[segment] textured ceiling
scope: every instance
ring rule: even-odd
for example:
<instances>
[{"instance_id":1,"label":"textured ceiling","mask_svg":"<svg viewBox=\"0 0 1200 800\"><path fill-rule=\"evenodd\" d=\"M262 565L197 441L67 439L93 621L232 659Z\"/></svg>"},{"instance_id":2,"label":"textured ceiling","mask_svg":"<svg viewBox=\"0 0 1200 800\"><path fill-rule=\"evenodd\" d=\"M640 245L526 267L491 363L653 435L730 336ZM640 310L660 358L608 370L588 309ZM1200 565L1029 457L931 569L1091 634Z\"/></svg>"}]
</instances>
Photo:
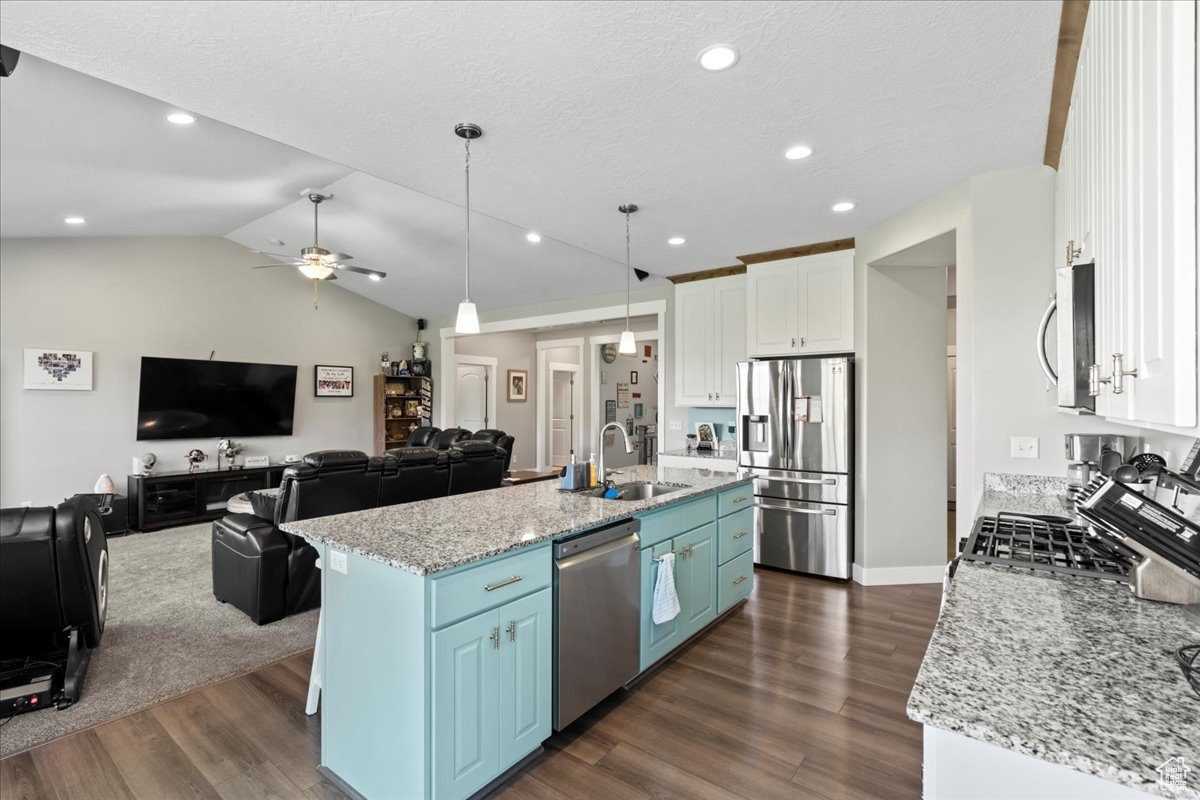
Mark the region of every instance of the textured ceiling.
<instances>
[{"instance_id":1,"label":"textured ceiling","mask_svg":"<svg viewBox=\"0 0 1200 800\"><path fill-rule=\"evenodd\" d=\"M110 236L219 236L296 198L297 191L310 183L320 185L348 174L348 168L229 126L207 120L192 126L174 126L164 119L175 108L149 97L24 54L14 75L0 82L0 233L4 237ZM62 220L71 214L85 217L87 225L67 227Z\"/></svg>"},{"instance_id":2,"label":"textured ceiling","mask_svg":"<svg viewBox=\"0 0 1200 800\"><path fill-rule=\"evenodd\" d=\"M473 148L473 205L483 213L622 262L624 245L616 204L636 201L634 262L662 275L734 263L739 254L852 235L937 190L977 173L1041 161L1060 5L1053 2L486 2L482 3L160 2L121 3L6 0L0 7L0 29L7 44L449 202L462 201L461 142L452 133L454 122L474 121L486 134ZM706 73L695 62L702 46L727 41L741 49L741 62L723 73ZM523 290L525 303L548 298L555 286L541 286L537 273L505 257L508 280ZM461 222L446 214L443 227L425 232L430 241L460 236ZM816 149L807 161L785 161L782 150L799 142ZM847 197L859 205L849 215L832 214L829 205ZM460 274L458 260L438 265L438 280ZM688 237L683 248L665 244L671 234ZM495 305L475 291L480 306Z\"/></svg>"}]
</instances>

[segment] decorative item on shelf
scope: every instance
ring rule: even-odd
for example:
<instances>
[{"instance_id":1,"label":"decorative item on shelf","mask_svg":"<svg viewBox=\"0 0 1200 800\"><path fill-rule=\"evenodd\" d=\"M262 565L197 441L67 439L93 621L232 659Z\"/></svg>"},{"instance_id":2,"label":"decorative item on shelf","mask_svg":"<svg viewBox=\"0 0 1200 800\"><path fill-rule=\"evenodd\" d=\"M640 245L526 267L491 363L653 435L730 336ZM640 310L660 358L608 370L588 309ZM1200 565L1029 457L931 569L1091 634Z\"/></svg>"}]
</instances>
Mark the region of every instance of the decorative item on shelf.
<instances>
[{"instance_id":1,"label":"decorative item on shelf","mask_svg":"<svg viewBox=\"0 0 1200 800\"><path fill-rule=\"evenodd\" d=\"M242 468L236 464L237 456L245 450L245 445L234 441L231 439L224 439L219 441L218 446L218 469L220 469L222 457L226 460L228 469L232 470Z\"/></svg>"},{"instance_id":2,"label":"decorative item on shelf","mask_svg":"<svg viewBox=\"0 0 1200 800\"><path fill-rule=\"evenodd\" d=\"M193 448L187 452L185 457L189 464L188 472L195 472L208 458L207 454L197 448Z\"/></svg>"},{"instance_id":3,"label":"decorative item on shelf","mask_svg":"<svg viewBox=\"0 0 1200 800\"><path fill-rule=\"evenodd\" d=\"M403 414L403 409L399 404L395 404L390 407L389 414L390 418L394 419L398 419L402 418Z\"/></svg>"},{"instance_id":4,"label":"decorative item on shelf","mask_svg":"<svg viewBox=\"0 0 1200 800\"><path fill-rule=\"evenodd\" d=\"M44 348L24 348L24 390L65 390L88 391L92 389L92 352L85 351Z\"/></svg>"},{"instance_id":5,"label":"decorative item on shelf","mask_svg":"<svg viewBox=\"0 0 1200 800\"><path fill-rule=\"evenodd\" d=\"M428 376L431 372L430 360L425 358L414 358L409 364L409 371L414 376Z\"/></svg>"},{"instance_id":6,"label":"decorative item on shelf","mask_svg":"<svg viewBox=\"0 0 1200 800\"><path fill-rule=\"evenodd\" d=\"M411 422L407 429L408 434L410 434L416 430L420 427L416 422Z\"/></svg>"},{"instance_id":7,"label":"decorative item on shelf","mask_svg":"<svg viewBox=\"0 0 1200 800\"><path fill-rule=\"evenodd\" d=\"M390 374L390 361L388 352L384 351L381 355L381 360L380 365L382 374L386 375Z\"/></svg>"},{"instance_id":8,"label":"decorative item on shelf","mask_svg":"<svg viewBox=\"0 0 1200 800\"><path fill-rule=\"evenodd\" d=\"M314 397L353 397L354 392L353 379L354 368L349 366L314 365Z\"/></svg>"},{"instance_id":9,"label":"decorative item on shelf","mask_svg":"<svg viewBox=\"0 0 1200 800\"><path fill-rule=\"evenodd\" d=\"M695 426L697 441L697 446L699 450L714 450L719 439L715 424L711 422L696 422Z\"/></svg>"},{"instance_id":10,"label":"decorative item on shelf","mask_svg":"<svg viewBox=\"0 0 1200 800\"><path fill-rule=\"evenodd\" d=\"M635 355L637 350L635 337L630 325L630 278L632 271L630 253L630 215L638 210L638 206L634 204L622 204L618 209L625 217L626 259L626 314L625 327L621 334L618 349L618 353L626 355Z\"/></svg>"},{"instance_id":11,"label":"decorative item on shelf","mask_svg":"<svg viewBox=\"0 0 1200 800\"><path fill-rule=\"evenodd\" d=\"M147 452L139 457L133 457L132 462L132 474L145 477L153 475L153 469L157 461L156 455L151 452Z\"/></svg>"},{"instance_id":12,"label":"decorative item on shelf","mask_svg":"<svg viewBox=\"0 0 1200 800\"><path fill-rule=\"evenodd\" d=\"M270 458L266 455L262 455L260 456L246 456L244 460L244 464L246 468L253 468L270 467Z\"/></svg>"},{"instance_id":13,"label":"decorative item on shelf","mask_svg":"<svg viewBox=\"0 0 1200 800\"><path fill-rule=\"evenodd\" d=\"M508 387L508 401L513 402L525 402L527 399L528 387L528 371L524 370L513 370L509 369L507 373Z\"/></svg>"},{"instance_id":14,"label":"decorative item on shelf","mask_svg":"<svg viewBox=\"0 0 1200 800\"><path fill-rule=\"evenodd\" d=\"M94 486L93 493L98 494L111 494L115 492L115 485L111 476L106 473L102 473L98 478Z\"/></svg>"},{"instance_id":15,"label":"decorative item on shelf","mask_svg":"<svg viewBox=\"0 0 1200 800\"><path fill-rule=\"evenodd\" d=\"M419 400L410 399L405 401L404 412L405 417L415 418L421 415L421 404Z\"/></svg>"},{"instance_id":16,"label":"decorative item on shelf","mask_svg":"<svg viewBox=\"0 0 1200 800\"><path fill-rule=\"evenodd\" d=\"M412 344L412 357L414 361L424 360L426 356L426 344L422 338L422 333L426 326L426 320L423 318L418 318L417 323L418 332L416 341Z\"/></svg>"},{"instance_id":17,"label":"decorative item on shelf","mask_svg":"<svg viewBox=\"0 0 1200 800\"><path fill-rule=\"evenodd\" d=\"M464 298L459 307L454 331L459 334L478 334L480 330L476 306L470 298L469 284L470 272L470 142L484 135L479 125L471 123L459 123L455 128L455 134L465 141L465 239Z\"/></svg>"}]
</instances>

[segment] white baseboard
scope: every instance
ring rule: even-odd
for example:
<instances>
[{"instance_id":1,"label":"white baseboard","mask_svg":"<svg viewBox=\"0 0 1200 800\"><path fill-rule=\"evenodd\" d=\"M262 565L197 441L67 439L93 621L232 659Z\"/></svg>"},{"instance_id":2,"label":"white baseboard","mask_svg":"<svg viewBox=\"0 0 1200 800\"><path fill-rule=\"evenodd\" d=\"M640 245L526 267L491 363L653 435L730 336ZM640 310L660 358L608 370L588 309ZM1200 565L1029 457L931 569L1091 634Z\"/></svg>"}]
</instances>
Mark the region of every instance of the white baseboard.
<instances>
[{"instance_id":1,"label":"white baseboard","mask_svg":"<svg viewBox=\"0 0 1200 800\"><path fill-rule=\"evenodd\" d=\"M864 568L856 562L852 567L852 577L854 581L866 586L919 584L942 583L946 567L946 564L924 566L890 567Z\"/></svg>"}]
</instances>

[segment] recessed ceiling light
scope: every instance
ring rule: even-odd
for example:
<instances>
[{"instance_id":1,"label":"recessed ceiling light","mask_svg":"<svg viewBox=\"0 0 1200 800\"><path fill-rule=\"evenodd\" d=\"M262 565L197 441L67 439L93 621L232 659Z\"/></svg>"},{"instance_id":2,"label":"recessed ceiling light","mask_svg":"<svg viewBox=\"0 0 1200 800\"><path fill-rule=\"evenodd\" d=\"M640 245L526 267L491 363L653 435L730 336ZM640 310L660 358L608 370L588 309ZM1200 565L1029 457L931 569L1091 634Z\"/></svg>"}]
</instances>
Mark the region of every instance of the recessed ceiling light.
<instances>
[{"instance_id":1,"label":"recessed ceiling light","mask_svg":"<svg viewBox=\"0 0 1200 800\"><path fill-rule=\"evenodd\" d=\"M685 243L686 239L680 236L676 236L668 239L668 244L677 246Z\"/></svg>"},{"instance_id":2,"label":"recessed ceiling light","mask_svg":"<svg viewBox=\"0 0 1200 800\"><path fill-rule=\"evenodd\" d=\"M373 281L381 281L381 276L380 276L376 274L369 274L369 279Z\"/></svg>"},{"instance_id":3,"label":"recessed ceiling light","mask_svg":"<svg viewBox=\"0 0 1200 800\"><path fill-rule=\"evenodd\" d=\"M86 222L85 218L77 216L69 216L64 219L64 223L71 225L80 225Z\"/></svg>"},{"instance_id":4,"label":"recessed ceiling light","mask_svg":"<svg viewBox=\"0 0 1200 800\"><path fill-rule=\"evenodd\" d=\"M526 234L526 238L529 242L534 243L538 243L543 239L538 233L534 232L530 232Z\"/></svg>"},{"instance_id":5,"label":"recessed ceiling light","mask_svg":"<svg viewBox=\"0 0 1200 800\"><path fill-rule=\"evenodd\" d=\"M167 121L177 125L189 125L195 123L195 117L190 114L182 112L175 112L170 114L166 117Z\"/></svg>"},{"instance_id":6,"label":"recessed ceiling light","mask_svg":"<svg viewBox=\"0 0 1200 800\"><path fill-rule=\"evenodd\" d=\"M785 158L792 160L797 160L809 157L813 152L812 148L804 145L798 145L785 151Z\"/></svg>"},{"instance_id":7,"label":"recessed ceiling light","mask_svg":"<svg viewBox=\"0 0 1200 800\"><path fill-rule=\"evenodd\" d=\"M831 208L834 212L847 212L855 208L855 203L848 201L843 201L834 204Z\"/></svg>"},{"instance_id":8,"label":"recessed ceiling light","mask_svg":"<svg viewBox=\"0 0 1200 800\"><path fill-rule=\"evenodd\" d=\"M737 50L730 45L720 44L708 47L700 53L699 60L702 67L711 71L721 71L732 67L738 60L739 56Z\"/></svg>"}]
</instances>

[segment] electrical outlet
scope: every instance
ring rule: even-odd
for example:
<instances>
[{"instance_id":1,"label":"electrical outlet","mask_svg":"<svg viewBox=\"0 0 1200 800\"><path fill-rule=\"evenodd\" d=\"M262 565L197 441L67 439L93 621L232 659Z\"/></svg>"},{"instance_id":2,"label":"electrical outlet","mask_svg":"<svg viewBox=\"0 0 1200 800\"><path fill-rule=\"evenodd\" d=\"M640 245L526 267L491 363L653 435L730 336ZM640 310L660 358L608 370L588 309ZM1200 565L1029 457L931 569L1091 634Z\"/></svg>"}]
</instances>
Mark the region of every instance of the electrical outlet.
<instances>
[{"instance_id":1,"label":"electrical outlet","mask_svg":"<svg viewBox=\"0 0 1200 800\"><path fill-rule=\"evenodd\" d=\"M1011 437L1010 442L1011 451L1009 455L1013 458L1032 459L1039 459L1039 441L1037 437Z\"/></svg>"},{"instance_id":2,"label":"electrical outlet","mask_svg":"<svg viewBox=\"0 0 1200 800\"><path fill-rule=\"evenodd\" d=\"M678 431L682 430L682 421L675 419L671 419L673 420L669 420L669 430Z\"/></svg>"},{"instance_id":3,"label":"electrical outlet","mask_svg":"<svg viewBox=\"0 0 1200 800\"><path fill-rule=\"evenodd\" d=\"M345 575L347 574L348 565L346 553L333 550L328 550L329 562L329 566L332 571Z\"/></svg>"}]
</instances>

